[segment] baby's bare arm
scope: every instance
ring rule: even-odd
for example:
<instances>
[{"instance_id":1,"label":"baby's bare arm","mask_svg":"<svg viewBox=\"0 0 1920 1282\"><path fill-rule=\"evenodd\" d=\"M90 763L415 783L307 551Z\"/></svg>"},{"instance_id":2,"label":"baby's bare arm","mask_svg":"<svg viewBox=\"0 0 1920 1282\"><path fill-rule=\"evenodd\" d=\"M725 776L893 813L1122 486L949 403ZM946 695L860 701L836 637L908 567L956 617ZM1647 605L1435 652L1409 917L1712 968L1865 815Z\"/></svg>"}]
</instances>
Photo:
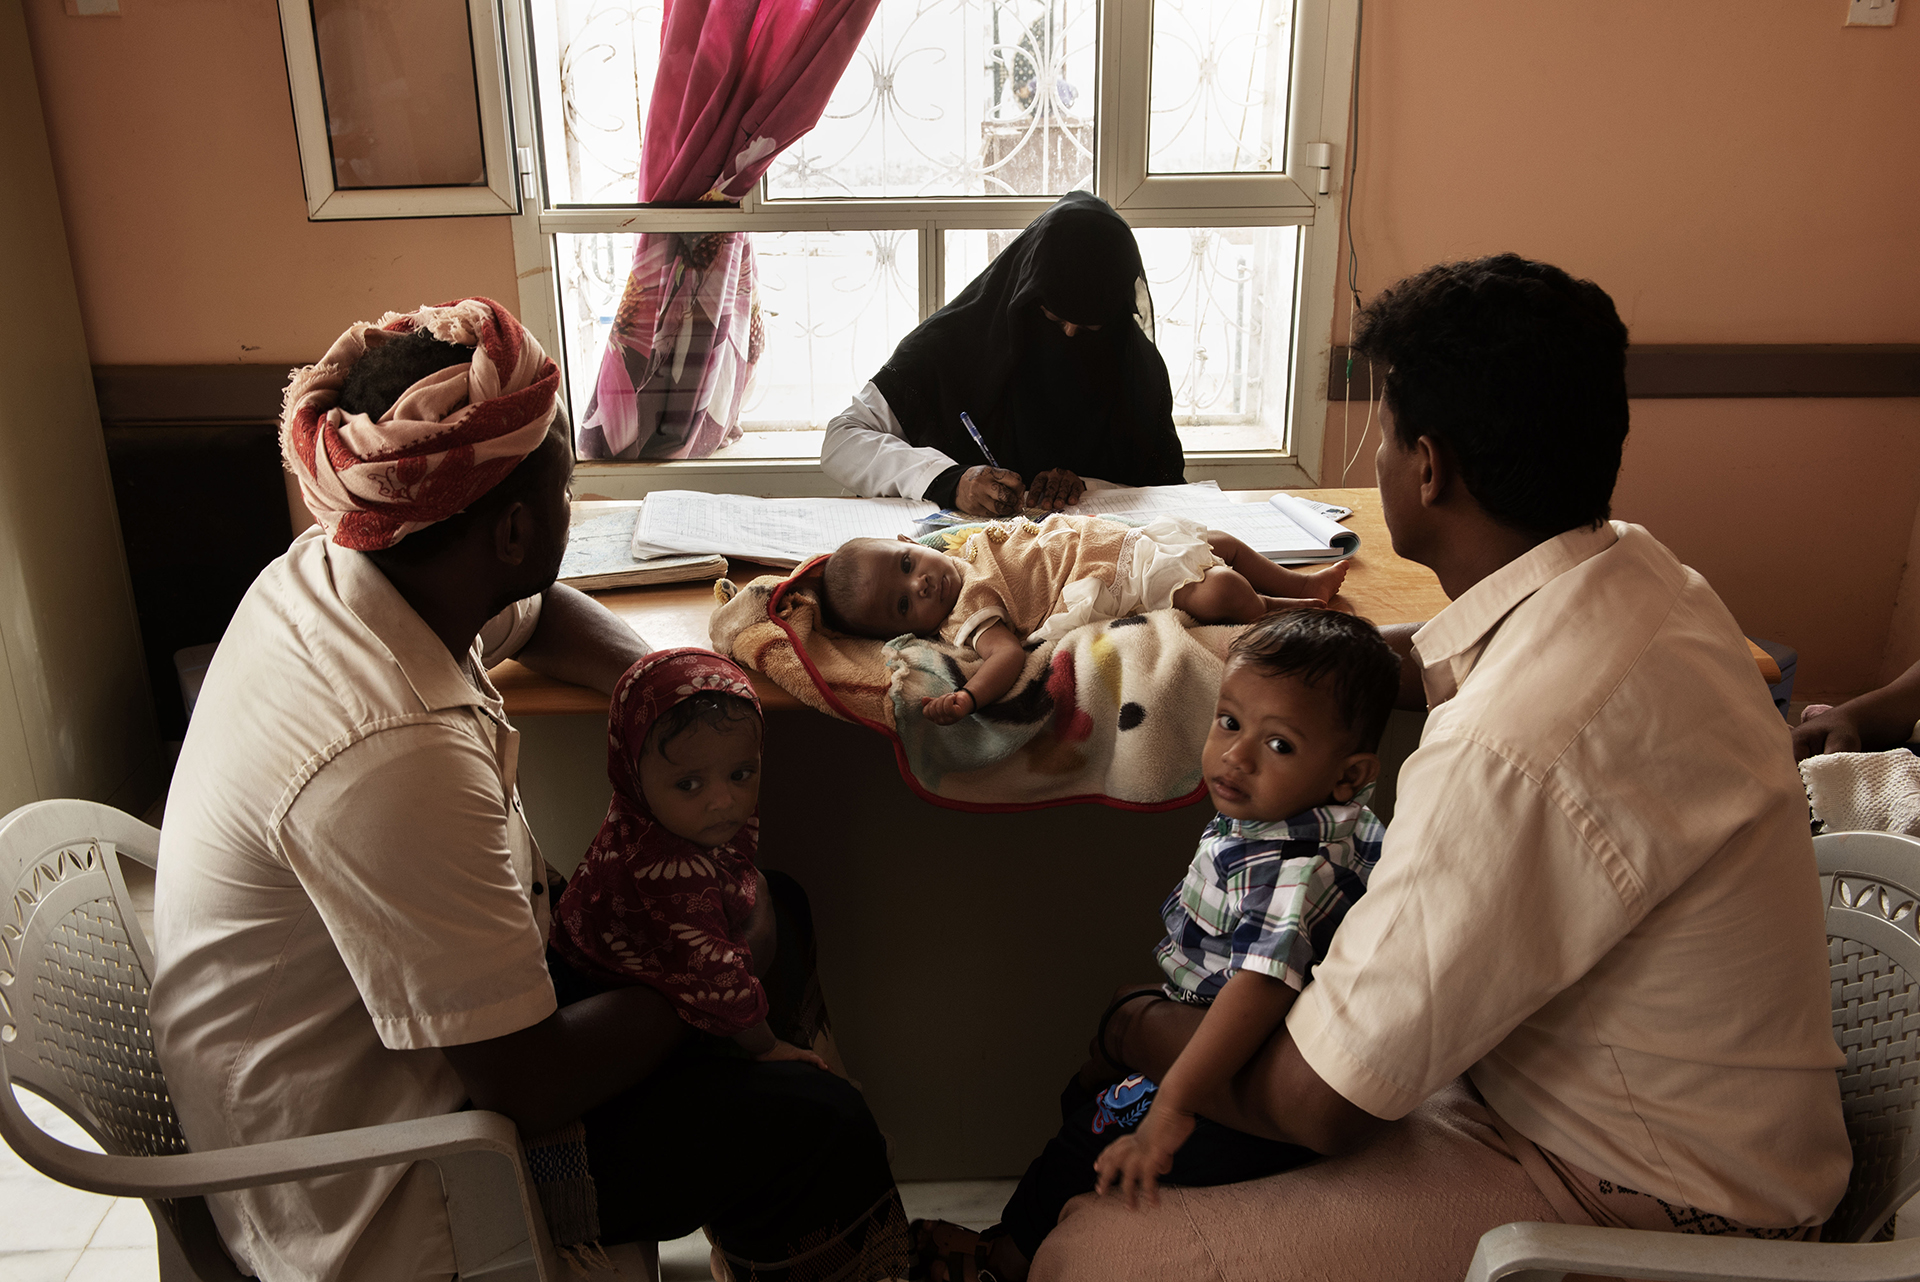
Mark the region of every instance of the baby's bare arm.
<instances>
[{"instance_id":1,"label":"baby's bare arm","mask_svg":"<svg viewBox=\"0 0 1920 1282\"><path fill-rule=\"evenodd\" d=\"M1157 1180L1171 1169L1174 1156L1194 1130L1198 1109L1240 1071L1281 1025L1298 992L1281 980L1242 970L1228 980L1162 1081L1147 1115L1135 1133L1118 1139L1096 1159L1099 1194L1116 1185L1131 1208L1141 1194L1157 1204Z\"/></svg>"},{"instance_id":2,"label":"baby's bare arm","mask_svg":"<svg viewBox=\"0 0 1920 1282\"><path fill-rule=\"evenodd\" d=\"M1025 663L1025 651L1018 637L1002 622L996 621L974 636L973 645L984 661L962 688L951 694L922 700L922 714L939 726L952 724L1005 696L1017 681Z\"/></svg>"}]
</instances>

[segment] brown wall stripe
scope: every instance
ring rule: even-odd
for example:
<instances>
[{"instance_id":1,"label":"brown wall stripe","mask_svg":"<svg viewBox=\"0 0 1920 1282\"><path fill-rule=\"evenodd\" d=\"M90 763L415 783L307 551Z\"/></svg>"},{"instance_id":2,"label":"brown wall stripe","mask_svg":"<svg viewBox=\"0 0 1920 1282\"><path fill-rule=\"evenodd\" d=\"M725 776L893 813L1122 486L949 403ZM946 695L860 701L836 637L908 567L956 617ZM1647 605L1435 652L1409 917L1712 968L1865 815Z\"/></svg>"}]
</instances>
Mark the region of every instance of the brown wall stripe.
<instances>
[{"instance_id":1,"label":"brown wall stripe","mask_svg":"<svg viewBox=\"0 0 1920 1282\"><path fill-rule=\"evenodd\" d=\"M1920 344L1826 345L1740 345L1649 344L1630 346L1627 357L1628 396L1641 399L1698 398L1783 398L1920 397ZM1347 373L1348 347L1336 345L1329 365L1328 394L1330 401L1369 399L1368 371L1364 362L1355 361L1350 382ZM1377 396L1382 381L1376 371L1372 391Z\"/></svg>"}]
</instances>

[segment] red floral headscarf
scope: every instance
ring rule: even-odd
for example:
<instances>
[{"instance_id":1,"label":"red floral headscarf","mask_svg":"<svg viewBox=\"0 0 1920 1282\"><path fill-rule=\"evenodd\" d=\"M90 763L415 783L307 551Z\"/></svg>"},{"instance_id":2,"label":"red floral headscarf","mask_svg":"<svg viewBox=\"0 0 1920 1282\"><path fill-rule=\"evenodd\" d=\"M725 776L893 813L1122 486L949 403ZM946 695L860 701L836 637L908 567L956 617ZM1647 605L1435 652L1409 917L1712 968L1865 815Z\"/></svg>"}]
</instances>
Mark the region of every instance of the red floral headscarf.
<instances>
[{"instance_id":1,"label":"red floral headscarf","mask_svg":"<svg viewBox=\"0 0 1920 1282\"><path fill-rule=\"evenodd\" d=\"M656 651L631 667L615 687L609 718L608 775L614 789L606 819L555 908L554 946L572 965L605 984L647 984L666 995L689 1025L722 1036L743 1031L766 1017L767 1004L745 943L745 926L756 901L757 813L727 844L708 849L668 831L651 812L642 788L638 764L657 720L677 704L702 693L721 693L747 699L758 717L764 714L746 672L720 655L697 647Z\"/></svg>"},{"instance_id":2,"label":"red floral headscarf","mask_svg":"<svg viewBox=\"0 0 1920 1282\"><path fill-rule=\"evenodd\" d=\"M367 552L391 547L409 534L459 512L496 485L543 442L556 411L559 369L513 315L489 298L469 298L352 325L318 363L294 371L285 393L280 442L286 468L298 478L305 504L336 545ZM472 362L440 370L412 385L380 420L339 410L337 402L350 370L368 350L422 328L442 341L474 347Z\"/></svg>"}]
</instances>

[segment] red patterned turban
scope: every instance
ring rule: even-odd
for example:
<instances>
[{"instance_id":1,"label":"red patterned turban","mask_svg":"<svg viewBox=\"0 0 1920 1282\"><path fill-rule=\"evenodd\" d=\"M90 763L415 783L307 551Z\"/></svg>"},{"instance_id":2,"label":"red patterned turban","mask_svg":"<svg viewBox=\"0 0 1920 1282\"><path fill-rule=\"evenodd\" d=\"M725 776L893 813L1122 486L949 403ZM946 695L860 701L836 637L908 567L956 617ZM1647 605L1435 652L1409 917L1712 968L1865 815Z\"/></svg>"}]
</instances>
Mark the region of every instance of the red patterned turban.
<instances>
[{"instance_id":1,"label":"red patterned turban","mask_svg":"<svg viewBox=\"0 0 1920 1282\"><path fill-rule=\"evenodd\" d=\"M555 413L560 378L558 368L516 318L490 298L469 298L352 325L317 364L295 370L286 390L280 431L284 464L298 478L307 507L338 546L365 551L388 548L415 531L460 512L502 480L544 440ZM436 339L475 348L471 363L447 367L412 384L379 421L337 409L340 391L352 367L368 350L414 330L426 330Z\"/></svg>"}]
</instances>

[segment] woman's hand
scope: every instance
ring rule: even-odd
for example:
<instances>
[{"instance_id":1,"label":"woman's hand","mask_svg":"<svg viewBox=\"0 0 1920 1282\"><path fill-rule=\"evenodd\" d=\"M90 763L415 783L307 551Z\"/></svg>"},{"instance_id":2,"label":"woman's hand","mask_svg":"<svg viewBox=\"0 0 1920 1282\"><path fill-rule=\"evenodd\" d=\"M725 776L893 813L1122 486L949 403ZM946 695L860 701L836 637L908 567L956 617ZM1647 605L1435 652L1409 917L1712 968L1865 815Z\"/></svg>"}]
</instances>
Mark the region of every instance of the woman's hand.
<instances>
[{"instance_id":1,"label":"woman's hand","mask_svg":"<svg viewBox=\"0 0 1920 1282\"><path fill-rule=\"evenodd\" d=\"M1027 491L1026 506L1054 511L1058 511L1079 501L1086 489L1085 482L1074 473L1064 468L1054 468L1040 473L1034 478Z\"/></svg>"},{"instance_id":2,"label":"woman's hand","mask_svg":"<svg viewBox=\"0 0 1920 1282\"><path fill-rule=\"evenodd\" d=\"M1170 1171L1174 1156L1195 1129L1195 1117L1157 1098L1134 1134L1115 1140L1095 1161L1098 1180L1095 1192L1103 1197L1109 1186L1117 1184L1129 1209L1136 1209L1138 1196L1144 1194L1150 1205L1159 1206L1158 1179Z\"/></svg>"},{"instance_id":3,"label":"woman's hand","mask_svg":"<svg viewBox=\"0 0 1920 1282\"><path fill-rule=\"evenodd\" d=\"M955 507L967 514L995 517L1012 515L1021 511L1024 492L1024 481L1017 472L980 465L971 468L962 474L956 490Z\"/></svg>"},{"instance_id":4,"label":"woman's hand","mask_svg":"<svg viewBox=\"0 0 1920 1282\"><path fill-rule=\"evenodd\" d=\"M831 1068L822 1057L810 1050L777 1039L770 1049L753 1057L758 1062L773 1062L796 1061L807 1063L823 1071L832 1072Z\"/></svg>"},{"instance_id":5,"label":"woman's hand","mask_svg":"<svg viewBox=\"0 0 1920 1282\"><path fill-rule=\"evenodd\" d=\"M977 701L970 691L964 688L948 694L923 698L921 709L922 714L936 725L945 726L956 723L977 710Z\"/></svg>"}]
</instances>

